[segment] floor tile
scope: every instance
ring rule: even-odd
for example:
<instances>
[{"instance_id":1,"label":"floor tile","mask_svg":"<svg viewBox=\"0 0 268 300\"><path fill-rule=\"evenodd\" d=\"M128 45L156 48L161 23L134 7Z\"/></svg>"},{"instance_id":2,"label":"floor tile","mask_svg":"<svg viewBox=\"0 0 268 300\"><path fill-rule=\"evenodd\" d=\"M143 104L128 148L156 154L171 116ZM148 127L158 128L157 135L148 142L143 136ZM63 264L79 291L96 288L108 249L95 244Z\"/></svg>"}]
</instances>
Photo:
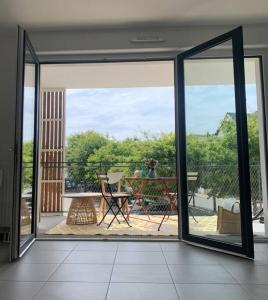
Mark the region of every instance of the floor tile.
<instances>
[{"instance_id":1,"label":"floor tile","mask_svg":"<svg viewBox=\"0 0 268 300\"><path fill-rule=\"evenodd\" d=\"M214 299L221 300L253 300L241 287L240 285L222 284L175 284L180 298L180 300L216 300Z\"/></svg>"},{"instance_id":2,"label":"floor tile","mask_svg":"<svg viewBox=\"0 0 268 300\"><path fill-rule=\"evenodd\" d=\"M106 295L108 287L108 283L96 283L74 282L47 282L43 287L34 300L49 300L47 299L55 300L53 299L62 300L105 300Z\"/></svg>"},{"instance_id":3,"label":"floor tile","mask_svg":"<svg viewBox=\"0 0 268 300\"><path fill-rule=\"evenodd\" d=\"M6 300L31 300L35 294L37 300L44 299L83 299L104 300L107 294L108 282L111 281L107 299L138 299L153 300L162 299L169 300L178 299L177 292L182 300L209 300L213 299L222 300L268 300L268 244L258 244L256 248L256 257L254 261L240 258L195 247L179 242L117 242L95 241L72 242L66 241L37 241L20 261L10 264L4 264L0 266L0 299ZM177 294L173 283L172 278L176 284Z\"/></svg>"},{"instance_id":4,"label":"floor tile","mask_svg":"<svg viewBox=\"0 0 268 300\"><path fill-rule=\"evenodd\" d=\"M201 252L197 251L170 251L166 251L165 250L164 255L168 264L206 264L208 265L213 264L211 265L219 264L216 258L215 258L208 253Z\"/></svg>"},{"instance_id":5,"label":"floor tile","mask_svg":"<svg viewBox=\"0 0 268 300\"><path fill-rule=\"evenodd\" d=\"M252 297L257 300L267 300L268 298L268 285L262 285L260 284L256 285L250 284L246 284L248 285L242 285L242 286L248 293Z\"/></svg>"},{"instance_id":6,"label":"floor tile","mask_svg":"<svg viewBox=\"0 0 268 300\"><path fill-rule=\"evenodd\" d=\"M134 252L127 251L123 252L124 251L118 251L116 257L115 264L166 264L166 262L164 256L161 252Z\"/></svg>"},{"instance_id":7,"label":"floor tile","mask_svg":"<svg viewBox=\"0 0 268 300\"><path fill-rule=\"evenodd\" d=\"M33 299L33 298L38 292L41 288L44 283L38 282L20 282L0 281L0 299L5 300L28 300Z\"/></svg>"},{"instance_id":8,"label":"floor tile","mask_svg":"<svg viewBox=\"0 0 268 300\"><path fill-rule=\"evenodd\" d=\"M254 251L257 252L264 252L268 253L268 243L255 243L254 246Z\"/></svg>"},{"instance_id":9,"label":"floor tile","mask_svg":"<svg viewBox=\"0 0 268 300\"><path fill-rule=\"evenodd\" d=\"M78 242L76 241L37 241L33 244L32 248L36 248L44 250L66 250L64 251L73 250L78 244Z\"/></svg>"},{"instance_id":10,"label":"floor tile","mask_svg":"<svg viewBox=\"0 0 268 300\"><path fill-rule=\"evenodd\" d=\"M170 242L169 241L165 242L161 242L160 245L163 251L177 251L183 249L189 249L187 248L192 247L184 243L179 241L173 242L174 241Z\"/></svg>"},{"instance_id":11,"label":"floor tile","mask_svg":"<svg viewBox=\"0 0 268 300\"><path fill-rule=\"evenodd\" d=\"M175 283L225 283L236 283L230 274L226 271L225 271L223 267L215 265L169 265L170 272Z\"/></svg>"},{"instance_id":12,"label":"floor tile","mask_svg":"<svg viewBox=\"0 0 268 300\"><path fill-rule=\"evenodd\" d=\"M177 300L179 299L176 292L175 288L173 284L161 284L139 283L111 283L109 289L108 293L107 300L117 300L121 299L134 300L142 300L140 299L149 300L164 300L162 299L171 300Z\"/></svg>"},{"instance_id":13,"label":"floor tile","mask_svg":"<svg viewBox=\"0 0 268 300\"><path fill-rule=\"evenodd\" d=\"M112 264L114 263L116 251L107 252L97 251L73 251L66 259L63 263L83 263L102 264Z\"/></svg>"},{"instance_id":14,"label":"floor tile","mask_svg":"<svg viewBox=\"0 0 268 300\"><path fill-rule=\"evenodd\" d=\"M237 256L224 254L220 255L215 254L217 253L212 253L211 256L218 261L218 263L224 266L227 265L243 265L247 266L248 265L250 266L255 264L255 260L253 260Z\"/></svg>"},{"instance_id":15,"label":"floor tile","mask_svg":"<svg viewBox=\"0 0 268 300\"><path fill-rule=\"evenodd\" d=\"M65 258L69 255L70 251L47 250L44 251L40 249L34 248L36 249L32 249L27 253L24 256L20 261L22 263L59 263L63 262Z\"/></svg>"},{"instance_id":16,"label":"floor tile","mask_svg":"<svg viewBox=\"0 0 268 300\"><path fill-rule=\"evenodd\" d=\"M59 264L25 264L21 263L17 262L19 263L14 263L9 267L5 269L0 271L0 280L21 281L47 281L48 279L57 268Z\"/></svg>"},{"instance_id":17,"label":"floor tile","mask_svg":"<svg viewBox=\"0 0 268 300\"><path fill-rule=\"evenodd\" d=\"M224 267L239 283L252 284L268 284L268 266L251 265L251 266L247 265L243 265L241 264L239 265L225 265Z\"/></svg>"},{"instance_id":18,"label":"floor tile","mask_svg":"<svg viewBox=\"0 0 268 300\"><path fill-rule=\"evenodd\" d=\"M53 275L49 280L50 281L60 281L95 282L109 282L112 270L112 265L87 264L62 264Z\"/></svg>"},{"instance_id":19,"label":"floor tile","mask_svg":"<svg viewBox=\"0 0 268 300\"><path fill-rule=\"evenodd\" d=\"M147 251L151 252L156 251L162 251L159 243L155 242L120 242L118 247L118 251Z\"/></svg>"},{"instance_id":20,"label":"floor tile","mask_svg":"<svg viewBox=\"0 0 268 300\"><path fill-rule=\"evenodd\" d=\"M114 265L114 267L112 275L111 282L127 282L154 283L172 283L172 280L170 274L166 265Z\"/></svg>"},{"instance_id":21,"label":"floor tile","mask_svg":"<svg viewBox=\"0 0 268 300\"><path fill-rule=\"evenodd\" d=\"M78 244L75 248L76 251L84 251L82 250L91 251L103 251L105 252L116 251L118 246L118 242L102 241L82 241L78 243Z\"/></svg>"},{"instance_id":22,"label":"floor tile","mask_svg":"<svg viewBox=\"0 0 268 300\"><path fill-rule=\"evenodd\" d=\"M267 266L268 264L268 257L261 256L263 255L259 253L255 258L254 260L248 259L230 255L227 255L216 258L215 258L213 254L213 259L217 259L218 263L223 266L247 266L252 267L255 265L262 265Z\"/></svg>"}]
</instances>

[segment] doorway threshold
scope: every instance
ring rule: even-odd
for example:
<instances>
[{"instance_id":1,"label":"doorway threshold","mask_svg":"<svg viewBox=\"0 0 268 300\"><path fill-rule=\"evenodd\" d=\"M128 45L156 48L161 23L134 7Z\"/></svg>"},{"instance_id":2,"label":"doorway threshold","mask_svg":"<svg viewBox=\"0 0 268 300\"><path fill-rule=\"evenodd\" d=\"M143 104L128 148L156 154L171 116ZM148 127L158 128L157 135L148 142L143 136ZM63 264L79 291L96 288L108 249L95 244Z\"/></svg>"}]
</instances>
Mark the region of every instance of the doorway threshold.
<instances>
[{"instance_id":1,"label":"doorway threshold","mask_svg":"<svg viewBox=\"0 0 268 300\"><path fill-rule=\"evenodd\" d=\"M165 237L161 236L162 237L150 236L115 236L109 235L108 237L106 236L99 236L95 235L95 236L86 237L83 235L71 236L65 235L61 235L49 236L39 235L41 236L37 236L36 240L41 241L49 241L53 240L54 242L55 240L62 241L154 241L158 242L165 241L172 241L176 242L180 240L179 236L169 236Z\"/></svg>"}]
</instances>

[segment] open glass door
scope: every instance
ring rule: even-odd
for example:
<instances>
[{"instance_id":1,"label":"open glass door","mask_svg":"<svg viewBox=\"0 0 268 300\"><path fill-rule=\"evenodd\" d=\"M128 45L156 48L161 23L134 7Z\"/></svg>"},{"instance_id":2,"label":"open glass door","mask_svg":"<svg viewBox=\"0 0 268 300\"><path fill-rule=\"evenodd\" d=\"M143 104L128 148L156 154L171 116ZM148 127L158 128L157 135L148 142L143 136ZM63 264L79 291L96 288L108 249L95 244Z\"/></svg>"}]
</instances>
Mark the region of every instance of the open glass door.
<instances>
[{"instance_id":1,"label":"open glass door","mask_svg":"<svg viewBox=\"0 0 268 300\"><path fill-rule=\"evenodd\" d=\"M182 240L199 245L245 256L250 258L254 257L252 225L248 148L247 121L245 87L244 62L242 28L240 27L178 55L176 71L176 92L177 152L178 178L179 176L178 192L181 203L180 217L181 221L181 234ZM224 59L222 54L218 55L219 51L224 52Z\"/></svg>"},{"instance_id":2,"label":"open glass door","mask_svg":"<svg viewBox=\"0 0 268 300\"><path fill-rule=\"evenodd\" d=\"M14 209L15 214L13 222L12 251L12 259L15 259L23 253L35 238L36 230L36 218L37 174L37 162L38 154L37 150L38 118L39 76L39 63L36 55L27 34L23 29L19 28L18 51L17 89L16 133L15 166Z\"/></svg>"}]
</instances>

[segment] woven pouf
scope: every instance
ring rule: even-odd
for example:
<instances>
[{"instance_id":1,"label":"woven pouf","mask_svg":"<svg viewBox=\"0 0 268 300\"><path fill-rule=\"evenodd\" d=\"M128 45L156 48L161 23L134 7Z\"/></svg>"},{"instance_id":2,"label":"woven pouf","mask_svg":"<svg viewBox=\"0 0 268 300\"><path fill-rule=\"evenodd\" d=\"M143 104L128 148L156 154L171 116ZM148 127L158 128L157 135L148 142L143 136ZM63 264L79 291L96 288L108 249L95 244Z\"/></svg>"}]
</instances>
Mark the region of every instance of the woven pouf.
<instances>
[{"instance_id":1,"label":"woven pouf","mask_svg":"<svg viewBox=\"0 0 268 300\"><path fill-rule=\"evenodd\" d=\"M29 208L24 198L23 200L22 198L21 203L21 225L29 225L31 223L31 219L30 212Z\"/></svg>"},{"instance_id":2,"label":"woven pouf","mask_svg":"<svg viewBox=\"0 0 268 300\"><path fill-rule=\"evenodd\" d=\"M66 224L71 225L79 225L96 224L97 222L97 218L95 206L94 201L92 198L73 198L70 206L66 222Z\"/></svg>"}]
</instances>

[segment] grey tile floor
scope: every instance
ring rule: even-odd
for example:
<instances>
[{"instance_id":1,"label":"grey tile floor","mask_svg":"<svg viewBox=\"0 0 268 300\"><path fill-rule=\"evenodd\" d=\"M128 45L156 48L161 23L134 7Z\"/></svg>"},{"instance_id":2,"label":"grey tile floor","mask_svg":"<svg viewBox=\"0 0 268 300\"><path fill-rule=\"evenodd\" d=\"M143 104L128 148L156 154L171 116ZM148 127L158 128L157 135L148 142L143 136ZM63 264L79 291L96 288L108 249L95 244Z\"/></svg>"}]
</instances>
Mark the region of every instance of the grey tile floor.
<instances>
[{"instance_id":1,"label":"grey tile floor","mask_svg":"<svg viewBox=\"0 0 268 300\"><path fill-rule=\"evenodd\" d=\"M86 241L81 242L71 241L37 241L24 257L15 263L0 265L0 300L51 300L55 299L74 300L79 299L106 300L123 300L127 299L134 300L215 300L268 300L268 244L255 244L256 260L252 261L195 247L179 242L132 242Z\"/></svg>"}]
</instances>

